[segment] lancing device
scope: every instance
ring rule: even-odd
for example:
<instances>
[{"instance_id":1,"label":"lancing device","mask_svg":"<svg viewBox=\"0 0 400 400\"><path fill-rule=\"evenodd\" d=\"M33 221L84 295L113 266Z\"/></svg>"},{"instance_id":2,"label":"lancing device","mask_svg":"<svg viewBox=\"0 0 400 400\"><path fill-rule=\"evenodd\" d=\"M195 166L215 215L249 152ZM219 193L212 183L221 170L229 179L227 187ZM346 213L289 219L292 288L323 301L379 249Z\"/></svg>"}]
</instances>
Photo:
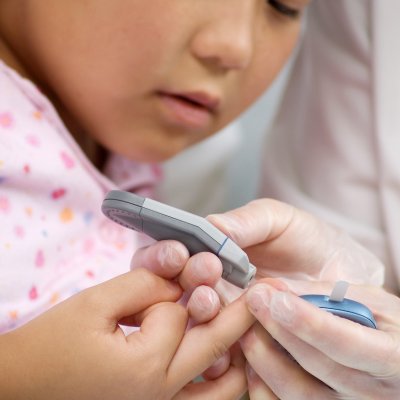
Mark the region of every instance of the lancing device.
<instances>
[{"instance_id":1,"label":"lancing device","mask_svg":"<svg viewBox=\"0 0 400 400\"><path fill-rule=\"evenodd\" d=\"M157 240L177 240L184 244L191 255L201 252L212 252L220 258L223 268L222 277L232 284L245 289L256 273L256 267L250 263L247 255L240 247L213 225L204 218L159 202L149 198L145 198L129 192L114 190L108 193L102 203L102 211L110 219L125 227L144 233Z\"/></svg>"}]
</instances>

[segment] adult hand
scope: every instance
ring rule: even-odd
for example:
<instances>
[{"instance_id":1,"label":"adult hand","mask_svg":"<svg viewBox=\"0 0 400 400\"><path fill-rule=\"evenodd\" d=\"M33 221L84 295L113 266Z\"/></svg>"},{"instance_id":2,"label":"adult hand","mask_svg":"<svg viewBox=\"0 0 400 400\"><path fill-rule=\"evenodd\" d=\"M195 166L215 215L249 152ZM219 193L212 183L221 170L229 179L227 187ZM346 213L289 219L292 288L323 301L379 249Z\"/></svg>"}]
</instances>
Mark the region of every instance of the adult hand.
<instances>
[{"instance_id":1,"label":"adult hand","mask_svg":"<svg viewBox=\"0 0 400 400\"><path fill-rule=\"evenodd\" d=\"M319 220L307 213L281 202L270 199L260 199L251 202L242 207L224 214L212 215L208 217L210 221L229 236L241 247L245 249L251 261L257 268L257 277L282 277L306 280L321 280L332 281L343 280L354 283L379 285L383 283L383 275L384 267L376 257L353 240L346 234Z\"/></svg>"},{"instance_id":2,"label":"adult hand","mask_svg":"<svg viewBox=\"0 0 400 400\"><path fill-rule=\"evenodd\" d=\"M382 284L384 267L376 257L353 240L346 234L304 212L284 203L270 199L260 199L249 203L245 206L223 214L210 215L208 219L247 252L251 261L257 268L257 278L272 276L308 280L323 280L330 281L345 280L352 283ZM190 291L201 284L214 287L221 275L222 267L218 258L210 253L201 253L190 257L185 247L177 241L162 241L139 251L135 256L132 263L135 266L143 266L166 278L173 276L182 271L179 281L184 289ZM220 292L227 302L241 294L241 291L229 284L220 285ZM203 312L215 313L219 308L219 303L211 307L204 307ZM204 315L203 319L207 321L208 315ZM195 315L201 320L201 315ZM234 291L234 296L229 294Z\"/></svg>"},{"instance_id":3,"label":"adult hand","mask_svg":"<svg viewBox=\"0 0 400 400\"><path fill-rule=\"evenodd\" d=\"M181 399L231 399L239 396L245 387L245 378L242 367L234 365L218 380L196 384L189 383L223 354L247 330L254 320L242 299L226 308L209 323L198 325L186 332L188 316L185 308L175 302L183 293L178 285L142 269L136 270L84 291L61 303L27 324L0 337L0 350L3 369L0 375L0 397L16 399L68 399L72 398L87 399L168 399L172 398ZM119 326L120 322L140 325L140 330L126 336Z\"/></svg>"},{"instance_id":4,"label":"adult hand","mask_svg":"<svg viewBox=\"0 0 400 400\"><path fill-rule=\"evenodd\" d=\"M260 199L245 206L222 215L212 215L207 218L228 235L247 252L252 263L256 265L258 270L257 277L281 277L311 281L330 281L345 280L353 283L382 284L384 267L377 258L354 241L349 236L318 220L309 214L277 201L269 199ZM261 325L254 327L241 342L242 347L249 362L249 388L252 398L276 399L276 393L281 399L322 398L337 398L339 390L335 392L315 378L311 369L307 372L299 366L306 365L308 353L303 354L304 362L294 363L281 348L276 346L276 342ZM238 295L238 290L224 283L218 291L227 302ZM326 335L319 336L320 343L326 343ZM321 371L316 361L314 368L317 372ZM303 293L316 293L310 288ZM276 360L280 360L279 368L276 368ZM344 372L343 379L350 376ZM346 340L343 334L339 340ZM331 337L335 340L335 331ZM332 385L335 390L340 388ZM253 367L258 373L253 373ZM368 379L368 373L363 375ZM275 358L268 357L272 354ZM298 384L292 385L297 380ZM357 326L355 330L361 329Z\"/></svg>"},{"instance_id":5,"label":"adult hand","mask_svg":"<svg viewBox=\"0 0 400 400\"><path fill-rule=\"evenodd\" d=\"M306 281L290 281L282 282L270 280L255 285L247 292L248 306L260 323L249 331L241 341L242 348L252 368L248 374L250 399L295 399L299 400L326 399L377 399L394 400L399 398L400 386L400 299L378 287L351 285L346 297L361 302L371 309L377 322L378 330L365 327L354 322L335 316L312 305L296 295L313 293L330 294L333 283L321 283Z\"/></svg>"}]
</instances>

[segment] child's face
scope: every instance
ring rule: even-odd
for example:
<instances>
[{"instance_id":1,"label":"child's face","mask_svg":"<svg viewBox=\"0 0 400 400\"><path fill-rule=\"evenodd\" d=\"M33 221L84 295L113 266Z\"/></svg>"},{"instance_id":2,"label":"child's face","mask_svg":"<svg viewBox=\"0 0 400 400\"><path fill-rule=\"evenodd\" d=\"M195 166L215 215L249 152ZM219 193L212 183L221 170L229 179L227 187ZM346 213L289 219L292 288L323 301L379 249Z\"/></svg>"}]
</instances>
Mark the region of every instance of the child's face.
<instances>
[{"instance_id":1,"label":"child's face","mask_svg":"<svg viewBox=\"0 0 400 400\"><path fill-rule=\"evenodd\" d=\"M9 21L13 21L8 28L8 41L30 75L54 101L69 127L77 132L87 132L108 149L141 161L163 160L219 130L238 115L258 97L272 81L292 51L299 33L300 20L284 13L289 9L302 12L308 0L59 0L26 0L19 2L10 0L7 8L20 8Z\"/></svg>"}]
</instances>

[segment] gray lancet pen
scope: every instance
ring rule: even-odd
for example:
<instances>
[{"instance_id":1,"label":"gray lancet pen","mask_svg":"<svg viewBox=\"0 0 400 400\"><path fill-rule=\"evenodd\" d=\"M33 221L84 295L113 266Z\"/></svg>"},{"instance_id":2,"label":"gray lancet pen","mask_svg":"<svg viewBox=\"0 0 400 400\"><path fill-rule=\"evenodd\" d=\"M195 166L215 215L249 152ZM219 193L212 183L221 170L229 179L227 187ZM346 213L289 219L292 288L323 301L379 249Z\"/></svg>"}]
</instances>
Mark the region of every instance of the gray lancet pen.
<instances>
[{"instance_id":1,"label":"gray lancet pen","mask_svg":"<svg viewBox=\"0 0 400 400\"><path fill-rule=\"evenodd\" d=\"M148 198L142 197L132 193L118 190L113 190L108 193L103 201L102 210L107 217L125 227L144 233L157 240L167 240L171 239L179 241L185 245L191 255L205 251L214 253L220 258L223 268L223 278L235 285L245 289L256 273L256 267L250 263L247 255L240 247L213 225L204 218Z\"/></svg>"}]
</instances>

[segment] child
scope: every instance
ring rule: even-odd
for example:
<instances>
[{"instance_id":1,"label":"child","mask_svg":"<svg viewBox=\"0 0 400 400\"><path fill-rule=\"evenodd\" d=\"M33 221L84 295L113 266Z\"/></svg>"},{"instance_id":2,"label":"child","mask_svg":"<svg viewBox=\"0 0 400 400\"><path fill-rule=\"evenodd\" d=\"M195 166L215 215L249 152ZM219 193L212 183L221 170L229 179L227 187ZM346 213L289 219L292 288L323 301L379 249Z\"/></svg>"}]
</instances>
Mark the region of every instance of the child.
<instances>
[{"instance_id":1,"label":"child","mask_svg":"<svg viewBox=\"0 0 400 400\"><path fill-rule=\"evenodd\" d=\"M0 272L0 332L15 330L15 335L5 335L11 349L10 338L31 336L32 332L51 332L53 325L48 321L60 321L74 309L74 294L128 271L130 257L140 244L137 236L105 220L99 211L102 198L107 191L117 187L147 195L161 175L157 166L148 163L161 161L221 129L255 100L273 80L294 47L300 29L300 17L308 0L241 0L201 1L164 0L64 1L3 0L0 4L0 109L0 214L2 222ZM79 340L71 366L80 364L86 357ZM106 290L102 293L100 285L95 291L104 305L116 301ZM67 336L54 337L55 349L68 348L68 340L76 340ZM87 379L88 387L85 398L95 397L97 380ZM35 318L52 306L72 296L72 300L39 318ZM34 329L15 329L32 319ZM44 363L44 377L52 369L58 366ZM46 397L45 392L30 393L29 398ZM166 299L153 299L149 298L147 306ZM101 319L101 311L95 308L91 311ZM170 254L165 263L175 262ZM60 380L54 379L55 391ZM11 352L10 363L16 361ZM131 388L128 395L136 397ZM139 371L147 373L145 366ZM104 371L111 371L105 364Z\"/></svg>"}]
</instances>

